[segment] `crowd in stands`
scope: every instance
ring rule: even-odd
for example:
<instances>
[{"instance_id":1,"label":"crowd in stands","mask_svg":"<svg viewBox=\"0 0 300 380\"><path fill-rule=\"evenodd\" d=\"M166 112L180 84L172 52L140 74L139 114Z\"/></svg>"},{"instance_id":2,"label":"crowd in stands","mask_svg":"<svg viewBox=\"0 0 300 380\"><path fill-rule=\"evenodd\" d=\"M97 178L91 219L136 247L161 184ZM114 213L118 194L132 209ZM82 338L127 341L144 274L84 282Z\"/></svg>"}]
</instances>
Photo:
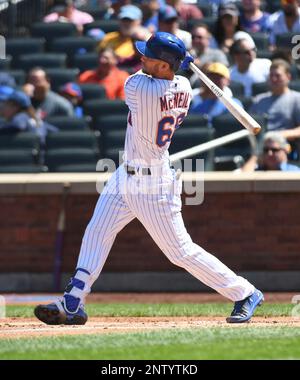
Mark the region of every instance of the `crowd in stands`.
<instances>
[{"instance_id":1,"label":"crowd in stands","mask_svg":"<svg viewBox=\"0 0 300 380\"><path fill-rule=\"evenodd\" d=\"M135 0L52 0L49 12L37 25L33 25L30 35L22 37L32 41L32 46L26 50L25 46L17 53L15 39L7 40L8 48L11 43L7 66L1 64L0 81L0 137L11 133L27 131L38 135L42 146L46 147L48 134L60 132L60 127L53 122L54 117L65 117L83 119L92 115L87 112L87 103L97 99L99 94L94 87L99 87L105 99L116 102L124 101L124 84L128 76L140 69L139 55L134 46L135 40L147 40L155 30L173 33L183 40L187 49L195 58L195 64L206 73L208 77L250 113L264 118L264 133L270 137L263 142L273 146L259 158L250 157L250 164L246 163L246 169L250 167L268 170L272 167L281 170L293 170L287 165L274 165L261 163L277 149L281 149L289 160L300 161L300 68L299 55L292 54L293 49L292 36L300 33L300 0L281 0L277 1L249 0L230 1L222 0ZM220 101L199 79L192 71L179 72L190 80L193 90L193 98L189 114L207 119L207 128L214 129L214 118L228 114L228 110ZM42 59L39 65L31 64L30 55L47 57L51 54L63 57L56 67ZM75 25L74 30L65 28L62 35L55 34L46 26L65 25ZM56 42L63 38L70 39L59 51L55 50ZM92 120L89 125L91 129L102 129ZM68 71L69 78L63 79L59 76ZM290 144L291 150L285 149L285 140ZM276 134L280 136L276 141Z\"/></svg>"}]
</instances>

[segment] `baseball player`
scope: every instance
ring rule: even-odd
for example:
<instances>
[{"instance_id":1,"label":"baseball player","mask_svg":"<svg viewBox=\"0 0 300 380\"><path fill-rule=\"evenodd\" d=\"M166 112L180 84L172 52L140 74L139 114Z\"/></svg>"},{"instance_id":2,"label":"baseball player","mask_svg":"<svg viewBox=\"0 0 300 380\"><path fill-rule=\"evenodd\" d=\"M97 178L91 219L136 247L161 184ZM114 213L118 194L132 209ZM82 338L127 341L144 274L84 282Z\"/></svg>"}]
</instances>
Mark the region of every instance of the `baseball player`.
<instances>
[{"instance_id":1,"label":"baseball player","mask_svg":"<svg viewBox=\"0 0 300 380\"><path fill-rule=\"evenodd\" d=\"M263 294L244 278L238 276L216 258L192 241L185 228L181 213L181 180L176 175L175 170L170 167L168 150L173 134L183 121L188 112L192 94L190 83L185 77L175 75L181 64L186 68L193 59L187 55L183 41L171 34L158 31L146 42L138 41L135 46L141 55L142 70L129 77L125 85L126 103L129 109L124 156L124 162L113 174L104 189L98 201L92 218L85 231L76 270L65 290L63 298L52 304L40 305L35 308L35 317L48 324L85 324L88 318L84 310L85 297L89 294L92 285L100 274L117 234L134 218L138 218L159 247L172 263L185 269L199 280L229 299L235 302L233 311L227 319L228 323L239 323L248 321L252 316L256 307L263 302Z\"/></svg>"}]
</instances>

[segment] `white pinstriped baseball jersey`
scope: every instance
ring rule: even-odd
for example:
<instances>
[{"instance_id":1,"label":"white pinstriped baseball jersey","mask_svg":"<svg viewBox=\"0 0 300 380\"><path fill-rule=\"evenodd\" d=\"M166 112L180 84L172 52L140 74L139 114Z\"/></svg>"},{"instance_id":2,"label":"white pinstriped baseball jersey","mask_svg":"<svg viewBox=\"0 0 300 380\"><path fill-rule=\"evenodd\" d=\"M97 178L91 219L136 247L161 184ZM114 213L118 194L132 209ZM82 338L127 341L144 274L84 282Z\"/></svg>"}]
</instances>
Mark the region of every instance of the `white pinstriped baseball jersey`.
<instances>
[{"instance_id":1,"label":"white pinstriped baseball jersey","mask_svg":"<svg viewBox=\"0 0 300 380\"><path fill-rule=\"evenodd\" d=\"M137 163L139 159L143 159L145 164L150 166L152 160L168 160L169 155L168 150L173 135L175 131L180 125L187 114L192 96L192 90L189 82L187 78L180 76L175 76L173 80L168 80L156 79L142 72L138 72L127 79L125 86L126 103L129 108L128 126L126 134L124 161L130 162L134 159Z\"/></svg>"},{"instance_id":2,"label":"white pinstriped baseball jersey","mask_svg":"<svg viewBox=\"0 0 300 380\"><path fill-rule=\"evenodd\" d=\"M244 299L254 292L254 287L245 279L235 274L215 257L193 242L184 225L181 213L181 199L180 195L181 180L177 178L174 170L169 167L168 156L168 149L173 133L187 114L191 98L191 88L187 79L176 75L173 80L154 79L150 76L139 72L128 79L125 85L126 101L129 108L129 113L125 146L125 162L136 167L150 167L152 173L145 175L137 171L133 174L126 171L125 165L121 165L113 174L103 191L98 201L92 218L86 229L82 243L77 268L81 268L91 274L85 276L85 287L82 291L77 289L73 296L80 297L82 303L93 283L98 277L108 256L116 236L129 222L136 218L140 221L159 247L171 262L185 269L198 279L231 300L236 301ZM161 173L155 172L152 168L162 167Z\"/></svg>"}]
</instances>

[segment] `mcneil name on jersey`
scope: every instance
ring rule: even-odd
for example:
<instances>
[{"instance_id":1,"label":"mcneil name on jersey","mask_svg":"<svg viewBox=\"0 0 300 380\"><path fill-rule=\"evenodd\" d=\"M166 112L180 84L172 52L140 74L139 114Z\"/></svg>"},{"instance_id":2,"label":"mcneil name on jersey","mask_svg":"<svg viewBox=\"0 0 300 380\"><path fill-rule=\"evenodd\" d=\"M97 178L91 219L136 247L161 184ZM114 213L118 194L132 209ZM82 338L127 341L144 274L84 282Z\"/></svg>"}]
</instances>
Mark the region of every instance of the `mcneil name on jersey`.
<instances>
[{"instance_id":1,"label":"mcneil name on jersey","mask_svg":"<svg viewBox=\"0 0 300 380\"><path fill-rule=\"evenodd\" d=\"M180 108L184 108L188 109L189 108L189 104L190 94L185 92L178 92L173 95L175 96L171 98L167 95L160 97L160 100L161 112L166 111L173 109Z\"/></svg>"}]
</instances>

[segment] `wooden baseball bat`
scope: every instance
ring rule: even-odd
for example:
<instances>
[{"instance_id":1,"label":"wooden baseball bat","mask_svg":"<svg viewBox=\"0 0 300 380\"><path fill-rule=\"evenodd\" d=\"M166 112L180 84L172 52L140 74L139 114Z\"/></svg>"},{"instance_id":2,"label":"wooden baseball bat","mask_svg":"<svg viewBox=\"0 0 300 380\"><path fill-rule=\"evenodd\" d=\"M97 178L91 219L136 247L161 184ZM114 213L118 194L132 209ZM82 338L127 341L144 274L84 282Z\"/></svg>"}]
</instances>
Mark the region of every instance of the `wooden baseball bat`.
<instances>
[{"instance_id":1,"label":"wooden baseball bat","mask_svg":"<svg viewBox=\"0 0 300 380\"><path fill-rule=\"evenodd\" d=\"M190 67L193 72L196 73L205 84L219 99L227 108L232 115L248 130L254 135L258 134L261 130L261 126L241 107L227 95L213 82L193 63L190 63Z\"/></svg>"}]
</instances>

